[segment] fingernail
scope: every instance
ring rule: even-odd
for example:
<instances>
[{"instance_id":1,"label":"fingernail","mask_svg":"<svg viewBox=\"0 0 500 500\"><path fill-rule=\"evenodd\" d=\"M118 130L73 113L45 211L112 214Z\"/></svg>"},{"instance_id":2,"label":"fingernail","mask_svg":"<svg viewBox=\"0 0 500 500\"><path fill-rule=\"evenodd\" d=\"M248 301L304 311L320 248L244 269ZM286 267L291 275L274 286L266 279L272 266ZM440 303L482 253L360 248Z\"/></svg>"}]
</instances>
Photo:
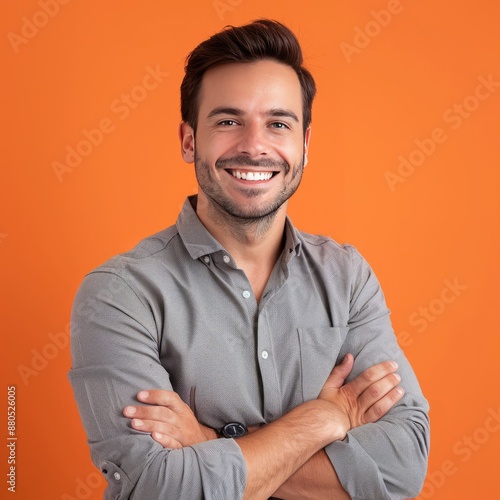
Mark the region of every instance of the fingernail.
<instances>
[{"instance_id":1,"label":"fingernail","mask_svg":"<svg viewBox=\"0 0 500 500\"><path fill-rule=\"evenodd\" d=\"M142 391L138 393L138 398L143 399L147 399L149 396L149 392L145 391Z\"/></svg>"},{"instance_id":2,"label":"fingernail","mask_svg":"<svg viewBox=\"0 0 500 500\"><path fill-rule=\"evenodd\" d=\"M400 387L398 387L397 390L399 394L403 395L405 391Z\"/></svg>"},{"instance_id":3,"label":"fingernail","mask_svg":"<svg viewBox=\"0 0 500 500\"><path fill-rule=\"evenodd\" d=\"M135 407L130 406L125 408L125 413L128 415L134 415L136 412L137 411Z\"/></svg>"},{"instance_id":4,"label":"fingernail","mask_svg":"<svg viewBox=\"0 0 500 500\"><path fill-rule=\"evenodd\" d=\"M135 419L131 422L133 423L135 427L139 427L143 426L143 421L139 419Z\"/></svg>"},{"instance_id":5,"label":"fingernail","mask_svg":"<svg viewBox=\"0 0 500 500\"><path fill-rule=\"evenodd\" d=\"M154 431L153 435L155 439L162 439L163 437L163 435L161 433L155 432Z\"/></svg>"},{"instance_id":6,"label":"fingernail","mask_svg":"<svg viewBox=\"0 0 500 500\"><path fill-rule=\"evenodd\" d=\"M394 374L395 378L399 381L401 381L401 378L399 374L395 373Z\"/></svg>"},{"instance_id":7,"label":"fingernail","mask_svg":"<svg viewBox=\"0 0 500 500\"><path fill-rule=\"evenodd\" d=\"M390 362L392 363L393 367L397 369L398 368L398 364L394 361Z\"/></svg>"}]
</instances>

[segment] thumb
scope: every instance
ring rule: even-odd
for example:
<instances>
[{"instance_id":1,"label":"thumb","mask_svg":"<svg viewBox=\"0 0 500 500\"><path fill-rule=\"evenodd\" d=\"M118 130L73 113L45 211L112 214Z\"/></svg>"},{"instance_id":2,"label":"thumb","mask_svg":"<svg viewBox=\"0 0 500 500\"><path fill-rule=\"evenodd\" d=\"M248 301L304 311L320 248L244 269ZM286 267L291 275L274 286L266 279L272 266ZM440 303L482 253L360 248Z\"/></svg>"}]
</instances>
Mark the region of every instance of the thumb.
<instances>
[{"instance_id":1,"label":"thumb","mask_svg":"<svg viewBox=\"0 0 500 500\"><path fill-rule=\"evenodd\" d=\"M354 358L352 354L348 353L344 358L341 364L335 366L330 375L328 381L328 385L332 386L338 389L342 387L346 379L352 370L354 362Z\"/></svg>"}]
</instances>

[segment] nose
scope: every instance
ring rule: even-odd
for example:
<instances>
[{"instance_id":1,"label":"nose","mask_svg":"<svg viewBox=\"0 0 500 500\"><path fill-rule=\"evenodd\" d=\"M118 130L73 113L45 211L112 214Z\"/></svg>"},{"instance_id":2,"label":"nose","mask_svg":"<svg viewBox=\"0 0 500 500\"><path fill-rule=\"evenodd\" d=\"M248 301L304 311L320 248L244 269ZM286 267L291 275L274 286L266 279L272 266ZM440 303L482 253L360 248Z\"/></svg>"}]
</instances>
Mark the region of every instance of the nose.
<instances>
[{"instance_id":1,"label":"nose","mask_svg":"<svg viewBox=\"0 0 500 500\"><path fill-rule=\"evenodd\" d=\"M252 158L269 154L269 146L265 136L265 131L261 125L257 123L247 123L242 128L238 146L238 152L243 155L247 155Z\"/></svg>"}]
</instances>

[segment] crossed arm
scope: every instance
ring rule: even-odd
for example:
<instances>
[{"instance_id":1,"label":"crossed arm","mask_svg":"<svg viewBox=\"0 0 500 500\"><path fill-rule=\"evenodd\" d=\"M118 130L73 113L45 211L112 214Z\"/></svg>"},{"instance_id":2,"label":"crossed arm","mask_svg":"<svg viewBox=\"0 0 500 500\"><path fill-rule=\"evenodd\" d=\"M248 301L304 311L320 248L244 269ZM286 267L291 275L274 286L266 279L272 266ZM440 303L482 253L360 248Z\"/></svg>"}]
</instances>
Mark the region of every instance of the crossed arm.
<instances>
[{"instance_id":1,"label":"crossed arm","mask_svg":"<svg viewBox=\"0 0 500 500\"><path fill-rule=\"evenodd\" d=\"M349 319L336 318L335 323L347 325L328 329L328 352L310 352L308 362L301 367L303 404L270 423L237 440L218 439L213 429L203 426L203 421L215 428L223 422L210 404L216 394L215 389L204 403L199 424L188 408L173 391L177 389L186 401L194 381L171 380L165 364L175 373L175 356L161 364L159 356L162 339L158 323L163 317L163 303L141 283L138 291L107 268L88 276L79 290L72 313L72 368L69 375L88 438L93 461L107 479L109 495L124 498L157 498L174 495L180 498L266 498L272 495L284 499L309 498L342 498L348 494L359 499L405 498L417 496L425 476L429 443L428 407L410 365L396 343L381 292L373 275L364 267L357 273L349 293ZM323 371L336 358L350 352L356 356L356 364L349 354L345 363L334 369L324 386L317 375L315 358L322 362ZM137 407L135 415L125 414L133 420L131 426L123 414L124 408L137 405L134 395L141 389L159 387L170 391L149 391L148 399L138 398L145 406ZM395 392L399 383L394 370L383 363L378 369L369 366L385 359L396 359L406 392L403 398ZM177 321L172 307L170 323L161 328L173 328ZM257 409L252 422L263 422ZM136 277L127 277L134 285Z\"/></svg>"},{"instance_id":2,"label":"crossed arm","mask_svg":"<svg viewBox=\"0 0 500 500\"><path fill-rule=\"evenodd\" d=\"M272 423L250 430L249 434L237 440L247 466L247 479L244 498L265 499L271 496L287 499L323 498L327 495L334 498L349 498L339 481L336 473L323 448L331 442L344 439L349 430L378 420L390 410L404 395L403 389L398 386L401 379L396 372L398 364L388 361L370 367L349 383L344 383L354 364L353 356L348 354L340 365L334 368L324 385L317 399L302 404ZM160 390L139 391L137 398L148 406L126 406L123 414L130 419L133 429L150 433L152 438L166 448L178 449L218 438L217 432L199 422L187 404L183 402L175 392Z\"/></svg>"}]
</instances>

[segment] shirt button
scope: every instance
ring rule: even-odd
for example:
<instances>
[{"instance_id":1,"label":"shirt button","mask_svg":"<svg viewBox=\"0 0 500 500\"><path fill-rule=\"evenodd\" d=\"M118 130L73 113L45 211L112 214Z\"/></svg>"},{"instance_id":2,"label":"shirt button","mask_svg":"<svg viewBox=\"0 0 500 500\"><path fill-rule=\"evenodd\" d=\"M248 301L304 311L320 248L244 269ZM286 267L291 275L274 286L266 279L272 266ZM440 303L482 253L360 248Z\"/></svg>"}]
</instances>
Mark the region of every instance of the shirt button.
<instances>
[{"instance_id":1,"label":"shirt button","mask_svg":"<svg viewBox=\"0 0 500 500\"><path fill-rule=\"evenodd\" d=\"M223 258L223 260L226 264L230 262L231 260L229 256L228 255L224 255Z\"/></svg>"},{"instance_id":2,"label":"shirt button","mask_svg":"<svg viewBox=\"0 0 500 500\"><path fill-rule=\"evenodd\" d=\"M245 299L250 298L251 294L248 290L244 290L242 293L242 294Z\"/></svg>"},{"instance_id":3,"label":"shirt button","mask_svg":"<svg viewBox=\"0 0 500 500\"><path fill-rule=\"evenodd\" d=\"M121 479L121 475L117 472L115 472L114 475L113 474L115 480L119 481Z\"/></svg>"},{"instance_id":4,"label":"shirt button","mask_svg":"<svg viewBox=\"0 0 500 500\"><path fill-rule=\"evenodd\" d=\"M210 258L207 256L204 257L204 262L208 264L210 262Z\"/></svg>"},{"instance_id":5,"label":"shirt button","mask_svg":"<svg viewBox=\"0 0 500 500\"><path fill-rule=\"evenodd\" d=\"M267 359L268 357L268 352L264 350L261 354L263 359Z\"/></svg>"}]
</instances>

